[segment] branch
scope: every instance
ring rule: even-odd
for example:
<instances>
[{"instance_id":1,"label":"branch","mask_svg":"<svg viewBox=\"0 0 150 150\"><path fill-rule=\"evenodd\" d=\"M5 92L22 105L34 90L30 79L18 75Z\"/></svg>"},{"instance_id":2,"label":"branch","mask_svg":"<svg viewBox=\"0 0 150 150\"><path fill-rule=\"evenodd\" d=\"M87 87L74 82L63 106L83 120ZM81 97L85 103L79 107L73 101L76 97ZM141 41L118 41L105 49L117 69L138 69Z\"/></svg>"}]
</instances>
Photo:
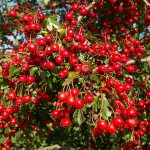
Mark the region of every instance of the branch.
<instances>
[{"instance_id":1,"label":"branch","mask_svg":"<svg viewBox=\"0 0 150 150\"><path fill-rule=\"evenodd\" d=\"M58 149L67 150L76 150L73 148L68 147L57 145L59 144L57 144L50 146L46 147L42 147L37 150L60 150Z\"/></svg>"},{"instance_id":2,"label":"branch","mask_svg":"<svg viewBox=\"0 0 150 150\"><path fill-rule=\"evenodd\" d=\"M150 56L147 57L140 60L142 62L150 62ZM135 64L136 61L134 60L130 60L125 64L128 65Z\"/></svg>"},{"instance_id":3,"label":"branch","mask_svg":"<svg viewBox=\"0 0 150 150\"><path fill-rule=\"evenodd\" d=\"M93 2L89 4L86 8L88 10L90 10L92 7L93 9L93 7L96 3L94 0ZM78 22L82 22L81 21L83 18L84 17L80 15L78 18Z\"/></svg>"},{"instance_id":4,"label":"branch","mask_svg":"<svg viewBox=\"0 0 150 150\"><path fill-rule=\"evenodd\" d=\"M150 6L150 4L147 0L143 0L147 6Z\"/></svg>"}]
</instances>

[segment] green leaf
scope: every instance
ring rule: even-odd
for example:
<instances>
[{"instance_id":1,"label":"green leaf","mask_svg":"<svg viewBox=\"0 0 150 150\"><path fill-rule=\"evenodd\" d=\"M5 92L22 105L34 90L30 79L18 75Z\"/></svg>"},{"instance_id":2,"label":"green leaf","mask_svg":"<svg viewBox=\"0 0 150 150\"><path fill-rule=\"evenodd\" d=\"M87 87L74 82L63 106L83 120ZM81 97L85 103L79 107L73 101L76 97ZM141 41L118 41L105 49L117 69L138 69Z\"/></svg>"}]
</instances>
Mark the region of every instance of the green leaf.
<instances>
[{"instance_id":1,"label":"green leaf","mask_svg":"<svg viewBox=\"0 0 150 150\"><path fill-rule=\"evenodd\" d=\"M103 107L108 107L109 105L108 101L105 95L106 94L103 94L102 99L103 103Z\"/></svg>"},{"instance_id":2,"label":"green leaf","mask_svg":"<svg viewBox=\"0 0 150 150\"><path fill-rule=\"evenodd\" d=\"M76 110L73 115L73 119L77 124L78 122L79 127L85 120L85 118L82 111L83 110Z\"/></svg>"},{"instance_id":3,"label":"green leaf","mask_svg":"<svg viewBox=\"0 0 150 150\"><path fill-rule=\"evenodd\" d=\"M50 31L54 30L52 29L54 28L58 29L60 27L60 23L56 21L58 20L55 19L58 19L54 16L52 16L48 18L47 21L47 29Z\"/></svg>"},{"instance_id":4,"label":"green leaf","mask_svg":"<svg viewBox=\"0 0 150 150\"><path fill-rule=\"evenodd\" d=\"M65 86L69 84L76 78L77 78L77 77L79 74L79 72L75 72L73 71L69 73L69 75L65 80L63 84L63 86Z\"/></svg>"},{"instance_id":5,"label":"green leaf","mask_svg":"<svg viewBox=\"0 0 150 150\"><path fill-rule=\"evenodd\" d=\"M102 96L101 108L101 112L102 114L101 115L103 119L108 120L108 117L111 117L112 112L109 110L109 103L104 93Z\"/></svg>"},{"instance_id":6,"label":"green leaf","mask_svg":"<svg viewBox=\"0 0 150 150\"><path fill-rule=\"evenodd\" d=\"M47 5L49 1L50 0L43 0L43 3Z\"/></svg>"},{"instance_id":7,"label":"green leaf","mask_svg":"<svg viewBox=\"0 0 150 150\"><path fill-rule=\"evenodd\" d=\"M95 74L91 74L92 77L96 82L97 83L99 84L100 82L100 77L99 76Z\"/></svg>"},{"instance_id":8,"label":"green leaf","mask_svg":"<svg viewBox=\"0 0 150 150\"><path fill-rule=\"evenodd\" d=\"M84 81L83 78L78 78L79 83L83 84Z\"/></svg>"},{"instance_id":9,"label":"green leaf","mask_svg":"<svg viewBox=\"0 0 150 150\"><path fill-rule=\"evenodd\" d=\"M92 86L92 87L97 89L97 88L101 87L96 83L95 82Z\"/></svg>"},{"instance_id":10,"label":"green leaf","mask_svg":"<svg viewBox=\"0 0 150 150\"><path fill-rule=\"evenodd\" d=\"M108 120L108 118L106 114L104 109L101 110L101 115L104 120Z\"/></svg>"},{"instance_id":11,"label":"green leaf","mask_svg":"<svg viewBox=\"0 0 150 150\"><path fill-rule=\"evenodd\" d=\"M42 71L41 74L42 81L44 81L45 83L47 75L46 71Z\"/></svg>"},{"instance_id":12,"label":"green leaf","mask_svg":"<svg viewBox=\"0 0 150 150\"><path fill-rule=\"evenodd\" d=\"M17 74L21 72L21 67L17 66L11 66L9 71L10 71L9 77L13 77L17 75Z\"/></svg>"},{"instance_id":13,"label":"green leaf","mask_svg":"<svg viewBox=\"0 0 150 150\"><path fill-rule=\"evenodd\" d=\"M30 68L30 75L36 75L34 74L38 73L38 68L37 67L34 67Z\"/></svg>"},{"instance_id":14,"label":"green leaf","mask_svg":"<svg viewBox=\"0 0 150 150\"><path fill-rule=\"evenodd\" d=\"M94 96L94 111L97 112L99 107L99 100L98 96Z\"/></svg>"},{"instance_id":15,"label":"green leaf","mask_svg":"<svg viewBox=\"0 0 150 150\"><path fill-rule=\"evenodd\" d=\"M143 63L143 66L141 67L142 71L144 71L146 73L150 74L150 68L148 63Z\"/></svg>"},{"instance_id":16,"label":"green leaf","mask_svg":"<svg viewBox=\"0 0 150 150\"><path fill-rule=\"evenodd\" d=\"M110 110L109 111L108 107L105 107L103 108L105 113L107 117L111 117L111 113L112 114Z\"/></svg>"},{"instance_id":17,"label":"green leaf","mask_svg":"<svg viewBox=\"0 0 150 150\"><path fill-rule=\"evenodd\" d=\"M62 36L62 38L66 36L65 35L66 30L62 28L60 28L57 30L61 38Z\"/></svg>"}]
</instances>

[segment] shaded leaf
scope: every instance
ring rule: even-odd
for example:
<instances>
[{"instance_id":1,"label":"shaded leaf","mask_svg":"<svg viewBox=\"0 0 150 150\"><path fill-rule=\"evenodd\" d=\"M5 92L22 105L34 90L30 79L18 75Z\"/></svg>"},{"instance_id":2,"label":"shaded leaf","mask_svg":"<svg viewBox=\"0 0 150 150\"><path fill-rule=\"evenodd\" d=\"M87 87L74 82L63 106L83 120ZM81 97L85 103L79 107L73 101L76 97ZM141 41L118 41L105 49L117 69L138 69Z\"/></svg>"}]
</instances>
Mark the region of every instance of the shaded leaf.
<instances>
[{"instance_id":1,"label":"shaded leaf","mask_svg":"<svg viewBox=\"0 0 150 150\"><path fill-rule=\"evenodd\" d=\"M81 125L85 120L85 118L83 114L82 110L76 110L73 115L73 118L76 123L78 123L78 125Z\"/></svg>"}]
</instances>

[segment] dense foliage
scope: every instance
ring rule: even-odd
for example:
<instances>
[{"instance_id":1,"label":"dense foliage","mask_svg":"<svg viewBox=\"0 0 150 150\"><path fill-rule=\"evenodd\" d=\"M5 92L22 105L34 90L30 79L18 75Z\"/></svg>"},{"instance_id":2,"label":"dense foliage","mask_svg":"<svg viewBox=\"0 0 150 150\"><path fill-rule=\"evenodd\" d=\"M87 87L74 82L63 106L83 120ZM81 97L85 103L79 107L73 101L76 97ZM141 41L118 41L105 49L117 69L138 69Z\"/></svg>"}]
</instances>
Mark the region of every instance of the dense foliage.
<instances>
[{"instance_id":1,"label":"dense foliage","mask_svg":"<svg viewBox=\"0 0 150 150\"><path fill-rule=\"evenodd\" d=\"M150 4L145 0L83 0L41 0L35 1L31 0L11 0L7 1L3 0L0 3L1 10L0 15L0 72L0 150L4 147L6 150L13 149L35 149L56 144L77 149L92 150L92 149L109 150L127 150L131 149L146 150L150 150L150 49L150 39L149 35L150 29Z\"/></svg>"}]
</instances>

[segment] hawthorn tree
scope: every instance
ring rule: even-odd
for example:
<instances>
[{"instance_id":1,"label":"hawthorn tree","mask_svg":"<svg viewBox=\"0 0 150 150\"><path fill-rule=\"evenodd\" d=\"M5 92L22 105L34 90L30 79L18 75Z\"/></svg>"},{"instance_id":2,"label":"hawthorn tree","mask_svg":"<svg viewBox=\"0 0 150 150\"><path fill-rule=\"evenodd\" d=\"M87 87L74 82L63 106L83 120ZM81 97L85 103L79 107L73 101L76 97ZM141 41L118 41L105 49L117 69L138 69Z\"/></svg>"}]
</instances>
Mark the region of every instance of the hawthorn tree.
<instances>
[{"instance_id":1,"label":"hawthorn tree","mask_svg":"<svg viewBox=\"0 0 150 150\"><path fill-rule=\"evenodd\" d=\"M11 149L35 149L43 147L50 146L49 149L69 147L76 149L93 150L91 149L110 150L127 150L131 149L146 150L150 150L150 45L149 41L150 23L150 3L146 0L41 0L2 0L0 3L1 10L0 15L1 20L0 29L0 88L0 150L4 148L7 150Z\"/></svg>"}]
</instances>

